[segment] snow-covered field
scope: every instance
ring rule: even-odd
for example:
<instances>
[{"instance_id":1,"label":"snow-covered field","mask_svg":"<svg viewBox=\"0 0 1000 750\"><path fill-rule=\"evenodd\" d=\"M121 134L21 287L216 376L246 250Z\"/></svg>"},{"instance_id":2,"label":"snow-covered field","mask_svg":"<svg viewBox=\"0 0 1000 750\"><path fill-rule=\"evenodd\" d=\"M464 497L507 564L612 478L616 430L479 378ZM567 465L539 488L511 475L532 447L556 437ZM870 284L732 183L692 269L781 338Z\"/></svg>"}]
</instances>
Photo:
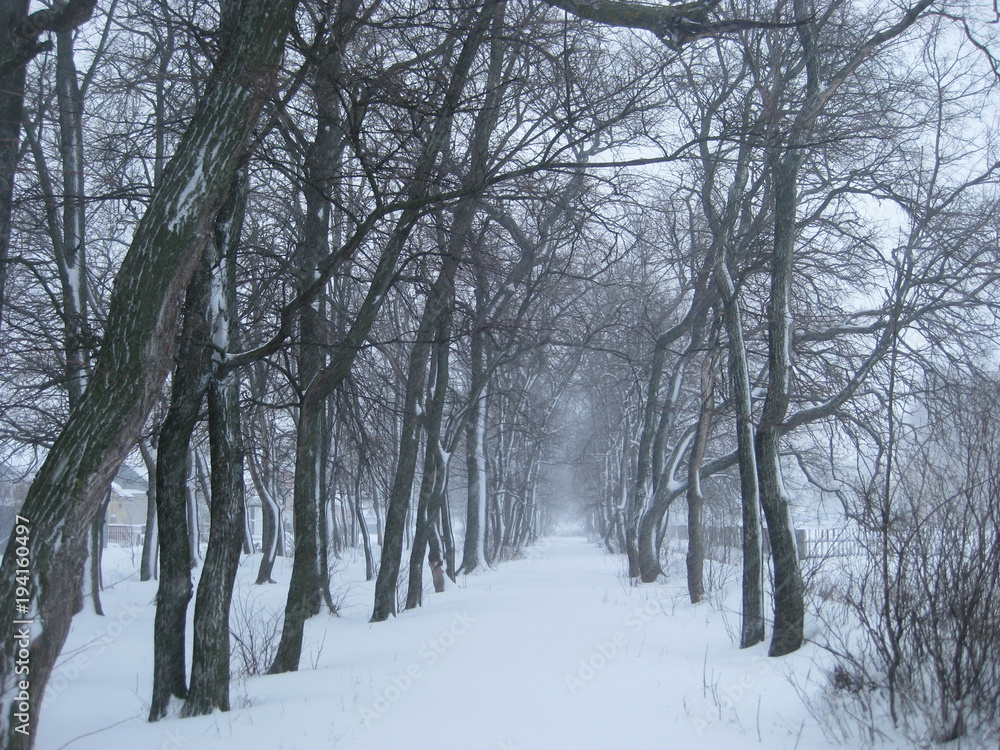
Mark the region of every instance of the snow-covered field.
<instances>
[{"instance_id":1,"label":"snow-covered field","mask_svg":"<svg viewBox=\"0 0 1000 750\"><path fill-rule=\"evenodd\" d=\"M38 736L39 750L124 748L150 750L337 748L343 750L406 748L445 750L624 750L628 748L830 748L788 676L818 672L819 653L811 646L780 660L766 659L766 644L741 652L733 642L738 623L734 599L694 606L687 602L681 567L663 585L629 587L620 560L581 538L556 536L529 550L527 557L460 580L444 594L426 594L424 607L382 624L368 624L373 586L363 581L363 564L345 563L333 583L343 602L341 617L320 616L307 623L307 650L298 673L236 680L232 690L233 711L200 718L145 722L150 691L154 584L123 579L104 592L105 618L86 612L78 616L47 695ZM278 585L254 587L256 556L243 560L235 599L262 610L261 623L282 606L291 564L279 558L275 573ZM126 550L108 550L106 583L128 576L132 563Z\"/></svg>"}]
</instances>

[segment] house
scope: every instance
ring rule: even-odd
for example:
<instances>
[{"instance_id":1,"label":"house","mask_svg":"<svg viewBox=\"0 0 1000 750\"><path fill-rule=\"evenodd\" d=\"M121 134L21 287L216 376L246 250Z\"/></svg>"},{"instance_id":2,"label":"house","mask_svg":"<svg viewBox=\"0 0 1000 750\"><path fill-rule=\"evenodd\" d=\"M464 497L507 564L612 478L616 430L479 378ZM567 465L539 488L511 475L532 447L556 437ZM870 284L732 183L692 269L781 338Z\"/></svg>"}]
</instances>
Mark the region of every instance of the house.
<instances>
[{"instance_id":1,"label":"house","mask_svg":"<svg viewBox=\"0 0 1000 750\"><path fill-rule=\"evenodd\" d=\"M147 480L130 467L123 465L112 483L110 500L105 517L107 527L106 540L112 543L132 544L141 539L147 516ZM14 525L15 515L19 512L31 483L31 476L0 462L0 550L4 547Z\"/></svg>"},{"instance_id":2,"label":"house","mask_svg":"<svg viewBox=\"0 0 1000 750\"><path fill-rule=\"evenodd\" d=\"M144 526L147 518L147 497L148 485L147 480L127 465L123 465L111 485L111 495L106 514L106 524L113 525Z\"/></svg>"}]
</instances>

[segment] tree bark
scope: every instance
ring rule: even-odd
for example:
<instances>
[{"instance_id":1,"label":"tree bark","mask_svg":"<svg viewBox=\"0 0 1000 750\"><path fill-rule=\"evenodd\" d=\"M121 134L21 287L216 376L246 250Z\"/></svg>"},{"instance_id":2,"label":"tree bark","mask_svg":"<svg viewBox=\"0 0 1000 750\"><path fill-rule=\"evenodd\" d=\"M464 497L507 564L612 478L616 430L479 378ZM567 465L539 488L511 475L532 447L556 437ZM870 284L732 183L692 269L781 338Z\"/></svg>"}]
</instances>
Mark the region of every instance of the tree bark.
<instances>
[{"instance_id":1,"label":"tree bark","mask_svg":"<svg viewBox=\"0 0 1000 750\"><path fill-rule=\"evenodd\" d=\"M467 574L471 573L484 566L484 538L486 531L487 487L485 443L486 438L487 396L485 388L480 388L470 406L470 415L466 430L467 505L465 534L462 563L459 570ZM473 332L472 383L475 384L485 376L482 370L482 332Z\"/></svg>"},{"instance_id":2,"label":"tree bark","mask_svg":"<svg viewBox=\"0 0 1000 750\"><path fill-rule=\"evenodd\" d=\"M714 390L716 358L714 352L704 357L701 374L701 401L698 422L689 460L687 490L688 512L688 551L686 557L687 580L689 596L692 603L699 603L705 595L704 577L705 541L702 515L704 506L704 499L701 488L700 473L704 460L712 420L714 405Z\"/></svg>"},{"instance_id":3,"label":"tree bark","mask_svg":"<svg viewBox=\"0 0 1000 750\"><path fill-rule=\"evenodd\" d=\"M380 567L376 581L374 606L371 622L380 622L396 614L396 588L400 567L407 510L409 506L419 449L418 404L423 394L426 374L433 306L428 299L417 334L417 340L411 348L407 380L404 396L403 413L397 462L386 514Z\"/></svg>"},{"instance_id":4,"label":"tree bark","mask_svg":"<svg viewBox=\"0 0 1000 750\"><path fill-rule=\"evenodd\" d=\"M742 587L741 648L747 648L763 641L765 636L763 601L763 569L759 488L755 450L750 383L742 315L735 286L723 256L719 262L715 274L723 305L723 315L727 336L730 374L736 423L741 493L742 523L741 537L742 551Z\"/></svg>"},{"instance_id":5,"label":"tree bark","mask_svg":"<svg viewBox=\"0 0 1000 750\"><path fill-rule=\"evenodd\" d=\"M352 509L361 534L365 559L365 581L371 581L375 576L374 560L370 536L362 506L362 477L361 468L359 465L355 478Z\"/></svg>"},{"instance_id":6,"label":"tree bark","mask_svg":"<svg viewBox=\"0 0 1000 750\"><path fill-rule=\"evenodd\" d=\"M264 475L251 454L248 463L249 471L262 507L262 555L255 584L260 585L266 583L276 583L271 577L278 550L279 535L281 531L280 516L280 508L277 501L268 484L269 477ZM263 437L265 441L261 450L266 456L267 452L267 438Z\"/></svg>"},{"instance_id":7,"label":"tree bark","mask_svg":"<svg viewBox=\"0 0 1000 750\"><path fill-rule=\"evenodd\" d=\"M210 287L209 259L204 256L187 290L180 347L172 380L170 406L160 430L154 475L157 523L160 530L160 571L154 623L153 689L148 720L155 721L167 716L171 698L185 699L187 695L186 660L186 640L187 608L194 591L190 572L194 564L189 531L188 485L192 437L208 382L211 364L209 352L204 344L210 337L207 315Z\"/></svg>"},{"instance_id":8,"label":"tree bark","mask_svg":"<svg viewBox=\"0 0 1000 750\"><path fill-rule=\"evenodd\" d=\"M235 346L236 282L237 252L246 210L247 186L245 169L236 173L226 201L216 217L213 243L204 252L212 263L209 311L215 366L207 392L211 473L210 535L195 602L191 681L181 716L205 715L216 709L229 711L230 630L229 613L245 527L245 509L244 460L239 397L240 391L237 371L222 368L221 359Z\"/></svg>"},{"instance_id":9,"label":"tree bark","mask_svg":"<svg viewBox=\"0 0 1000 750\"><path fill-rule=\"evenodd\" d=\"M298 381L302 392L296 429L296 444L293 503L294 555L281 638L268 672L272 674L297 670L300 657L305 620L319 613L324 597L328 597L328 570L326 562L325 505L322 499L323 464L329 439L327 424L327 399L339 382L326 389L320 386L320 375L329 368L324 366L323 328L317 300L312 299L299 310L300 345L298 355ZM339 8L335 35L321 51L322 56L313 72L312 90L317 109L317 132L306 159L306 179L301 189L306 206L302 241L299 247L300 289L304 291L313 284L322 258L329 253L331 211L329 200L337 176L337 168L343 143L337 86L342 58L342 51L349 29L346 22L356 4L345 4ZM346 376L357 350L347 349L337 364L347 364L341 377Z\"/></svg>"},{"instance_id":10,"label":"tree bark","mask_svg":"<svg viewBox=\"0 0 1000 750\"><path fill-rule=\"evenodd\" d=\"M411 549L406 608L411 609L422 604L422 573L424 552L431 546L428 561L435 578L435 591L443 590L443 557L437 529L442 509L439 492L444 486L444 463L442 459L441 433L448 383L448 341L450 330L448 319L450 308L450 294L454 281L453 277L445 283L444 299L433 302L429 299L427 304L440 305L442 309L434 350L433 389L425 408L425 445L424 468L419 497L413 545ZM446 258L445 263L451 269L442 273L454 274L457 259Z\"/></svg>"},{"instance_id":11,"label":"tree bark","mask_svg":"<svg viewBox=\"0 0 1000 750\"><path fill-rule=\"evenodd\" d=\"M239 410L239 382L235 372L230 371L214 379L208 392L208 406L212 469L211 524L207 548L195 603L191 682L181 716L205 715L216 709L229 711L230 642L229 613L242 542L243 515L245 511L242 450Z\"/></svg>"},{"instance_id":12,"label":"tree bark","mask_svg":"<svg viewBox=\"0 0 1000 750\"><path fill-rule=\"evenodd\" d=\"M148 581L157 578L157 558L159 546L156 519L156 460L145 440L139 444L141 454L147 470L147 499L146 520L140 566L140 581Z\"/></svg>"},{"instance_id":13,"label":"tree bark","mask_svg":"<svg viewBox=\"0 0 1000 750\"><path fill-rule=\"evenodd\" d=\"M67 385L71 406L78 401L85 387L90 356L86 333L87 323L86 285L88 281L85 245L85 210L83 132L83 95L79 84L74 51L74 31L62 31L57 34L56 83L59 116L60 150L62 173L62 235L60 244L57 248L63 291L63 310Z\"/></svg>"},{"instance_id":14,"label":"tree bark","mask_svg":"<svg viewBox=\"0 0 1000 750\"><path fill-rule=\"evenodd\" d=\"M301 651L305 620L319 613L322 602L321 574L318 567L320 538L319 506L317 492L320 450L324 435L323 420L325 413L325 401L313 398L304 398L301 404L296 434L296 457L294 487L295 506L293 519L295 544L293 567L286 604L282 634L274 659L267 672L274 674L297 670Z\"/></svg>"},{"instance_id":15,"label":"tree bark","mask_svg":"<svg viewBox=\"0 0 1000 750\"><path fill-rule=\"evenodd\" d=\"M96 615L104 616L101 594L103 587L102 565L105 542L105 517L110 500L110 491L108 491L102 504L93 520L91 528L91 543L89 567L89 574L93 608Z\"/></svg>"},{"instance_id":16,"label":"tree bark","mask_svg":"<svg viewBox=\"0 0 1000 750\"><path fill-rule=\"evenodd\" d=\"M775 208L774 241L771 265L771 292L768 307L768 379L767 394L755 438L755 447L760 497L768 529L774 573L775 599L775 620L769 655L776 656L792 653L802 645L804 621L804 591L788 502L781 476L780 457L780 441L790 396L791 302L790 298L795 231L796 182L801 157L796 153L771 157L769 168L772 174Z\"/></svg>"}]
</instances>

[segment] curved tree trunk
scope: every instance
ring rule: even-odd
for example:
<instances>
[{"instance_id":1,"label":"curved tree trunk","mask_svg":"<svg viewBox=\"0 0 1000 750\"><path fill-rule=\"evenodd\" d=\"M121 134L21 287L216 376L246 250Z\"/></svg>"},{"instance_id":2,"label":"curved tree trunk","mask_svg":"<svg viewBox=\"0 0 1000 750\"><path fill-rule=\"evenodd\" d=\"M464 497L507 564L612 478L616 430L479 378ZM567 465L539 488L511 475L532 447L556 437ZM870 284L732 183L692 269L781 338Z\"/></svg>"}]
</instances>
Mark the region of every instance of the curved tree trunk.
<instances>
[{"instance_id":1,"label":"curved tree trunk","mask_svg":"<svg viewBox=\"0 0 1000 750\"><path fill-rule=\"evenodd\" d=\"M701 403L698 421L689 459L687 488L689 537L686 564L688 591L692 603L698 603L705 595L704 579L705 539L702 515L704 506L704 498L701 490L700 473L704 459L713 416L715 373L716 358L714 352L704 357L701 375Z\"/></svg>"},{"instance_id":2,"label":"curved tree trunk","mask_svg":"<svg viewBox=\"0 0 1000 750\"><path fill-rule=\"evenodd\" d=\"M262 475L262 470L258 468L255 460L251 454L248 458L248 468L258 496L261 500L262 516L262 555L255 584L276 583L271 577L278 550L279 536L281 532L280 523L280 507L267 483L268 477ZM266 442L261 451L267 454Z\"/></svg>"},{"instance_id":3,"label":"curved tree trunk","mask_svg":"<svg viewBox=\"0 0 1000 750\"><path fill-rule=\"evenodd\" d=\"M441 431L448 385L448 367L450 326L448 322L450 300L442 300L442 318L439 322L434 361L432 367L433 389L426 406L424 468L419 496L413 545L411 549L406 606L407 610L422 604L422 576L424 551L430 546L428 561L435 578L435 590L443 589L443 557L437 529L442 509L439 494L444 485L444 463L442 459ZM453 273L457 264L446 262ZM452 279L444 293L449 296Z\"/></svg>"},{"instance_id":4,"label":"curved tree trunk","mask_svg":"<svg viewBox=\"0 0 1000 750\"><path fill-rule=\"evenodd\" d=\"M243 516L245 511L243 468L239 405L239 381L235 372L230 371L221 377L214 378L208 392L208 409L212 467L212 495L210 509L211 524L207 548L195 603L191 682L181 716L195 716L211 713L214 709L229 711L230 630L229 617L232 594L242 543Z\"/></svg>"},{"instance_id":5,"label":"curved tree trunk","mask_svg":"<svg viewBox=\"0 0 1000 750\"><path fill-rule=\"evenodd\" d=\"M230 634L229 613L245 525L244 460L239 398L240 389L237 371L223 369L218 362L224 354L234 348L237 253L246 209L247 185L245 170L240 170L235 177L228 198L216 218L214 242L204 253L213 261L209 314L216 369L211 378L207 394L211 471L210 534L195 602L191 681L181 716L193 716L229 709Z\"/></svg>"},{"instance_id":6,"label":"curved tree trunk","mask_svg":"<svg viewBox=\"0 0 1000 750\"><path fill-rule=\"evenodd\" d=\"M485 337L483 329L486 305L486 284L485 271L479 263L475 270L476 318L470 338L470 402L466 433L467 505L463 557L460 571L468 574L484 566L484 538L486 531L487 485L485 444L486 438L486 424L488 411L485 364Z\"/></svg>"},{"instance_id":7,"label":"curved tree trunk","mask_svg":"<svg viewBox=\"0 0 1000 750\"><path fill-rule=\"evenodd\" d=\"M355 478L355 483L353 496L352 509L361 534L365 559L366 576L365 581L371 581L374 577L374 560L371 541L366 519L363 512L362 499L362 478L361 467L358 467Z\"/></svg>"},{"instance_id":8,"label":"curved tree trunk","mask_svg":"<svg viewBox=\"0 0 1000 750\"><path fill-rule=\"evenodd\" d=\"M146 520L140 566L140 581L148 581L157 578L157 558L159 546L157 537L156 510L156 460L145 441L141 441L139 445L141 454L147 470L147 503Z\"/></svg>"},{"instance_id":9,"label":"curved tree trunk","mask_svg":"<svg viewBox=\"0 0 1000 750\"><path fill-rule=\"evenodd\" d=\"M740 648L747 648L763 641L765 636L763 601L763 570L759 489L755 450L749 370L744 339L742 315L736 290L724 258L720 258L715 274L723 305L723 315L727 338L732 396L735 410L740 475L742 518L742 607Z\"/></svg>"},{"instance_id":10,"label":"curved tree trunk","mask_svg":"<svg viewBox=\"0 0 1000 750\"><path fill-rule=\"evenodd\" d=\"M767 394L755 438L755 447L760 497L768 529L774 575L774 628L769 654L776 657L790 653L802 646L804 622L804 592L788 501L781 477L780 446L783 424L789 404L790 382L791 319L790 298L795 231L796 183L801 154L794 152L782 157L772 156L769 165L773 181L775 209L774 240L771 268L771 291L768 308L768 379Z\"/></svg>"},{"instance_id":11,"label":"curved tree trunk","mask_svg":"<svg viewBox=\"0 0 1000 750\"><path fill-rule=\"evenodd\" d=\"M160 534L160 571L154 623L153 688L149 716L151 722L166 716L171 698L185 699L187 695L185 632L187 621L187 608L193 593L190 571L193 566L189 536L188 481L190 464L190 444L209 377L210 355L203 343L210 337L206 312L208 308L210 270L204 257L187 290L180 348L172 381L170 406L160 430L155 471L157 524L164 533Z\"/></svg>"}]
</instances>

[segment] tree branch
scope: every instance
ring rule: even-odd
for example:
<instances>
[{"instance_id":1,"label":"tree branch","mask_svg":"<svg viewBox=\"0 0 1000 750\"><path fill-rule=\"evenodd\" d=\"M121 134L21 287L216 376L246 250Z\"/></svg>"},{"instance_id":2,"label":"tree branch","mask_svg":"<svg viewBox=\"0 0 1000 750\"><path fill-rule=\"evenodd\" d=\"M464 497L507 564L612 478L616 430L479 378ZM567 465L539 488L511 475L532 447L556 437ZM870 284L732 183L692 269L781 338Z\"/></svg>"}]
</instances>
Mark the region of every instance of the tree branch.
<instances>
[{"instance_id":1,"label":"tree branch","mask_svg":"<svg viewBox=\"0 0 1000 750\"><path fill-rule=\"evenodd\" d=\"M65 2L55 2L53 7L40 10L28 15L14 28L9 31L3 54L0 58L0 79L4 78L29 62L37 55L52 48L51 40L39 41L41 35L48 32L57 33L74 29L90 19L96 6L96 0L69 0Z\"/></svg>"},{"instance_id":2,"label":"tree branch","mask_svg":"<svg viewBox=\"0 0 1000 750\"><path fill-rule=\"evenodd\" d=\"M710 15L721 0L701 0L673 5L656 5L639 2L624 2L620 0L544 0L550 5L561 9L581 18L612 26L651 31L660 39L673 48L678 49L686 44L697 40L754 28L791 28L799 26L801 22L778 23L744 19L725 19L711 22Z\"/></svg>"}]
</instances>

